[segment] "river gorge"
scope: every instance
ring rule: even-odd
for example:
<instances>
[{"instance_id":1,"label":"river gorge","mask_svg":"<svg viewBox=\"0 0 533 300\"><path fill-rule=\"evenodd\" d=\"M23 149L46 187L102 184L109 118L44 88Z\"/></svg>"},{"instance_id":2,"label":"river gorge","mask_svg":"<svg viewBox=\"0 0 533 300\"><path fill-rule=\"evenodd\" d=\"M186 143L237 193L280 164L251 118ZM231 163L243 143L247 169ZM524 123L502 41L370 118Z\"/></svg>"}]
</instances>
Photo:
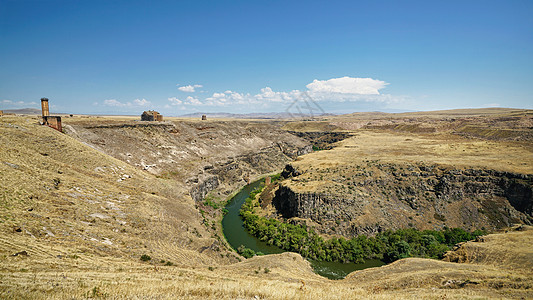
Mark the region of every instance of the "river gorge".
<instances>
[{"instance_id":1,"label":"river gorge","mask_svg":"<svg viewBox=\"0 0 533 300\"><path fill-rule=\"evenodd\" d=\"M285 251L273 245L269 245L265 242L261 241L252 235L244 228L242 219L239 215L239 211L242 205L248 197L250 193L262 185L265 179L261 179L245 186L232 198L226 207L227 212L222 221L223 232L226 239L233 249L236 249L242 245L257 252L268 254L275 254L285 252ZM330 279L341 279L353 271L384 265L383 261L372 259L361 264L333 262L309 260L316 273L321 275Z\"/></svg>"}]
</instances>

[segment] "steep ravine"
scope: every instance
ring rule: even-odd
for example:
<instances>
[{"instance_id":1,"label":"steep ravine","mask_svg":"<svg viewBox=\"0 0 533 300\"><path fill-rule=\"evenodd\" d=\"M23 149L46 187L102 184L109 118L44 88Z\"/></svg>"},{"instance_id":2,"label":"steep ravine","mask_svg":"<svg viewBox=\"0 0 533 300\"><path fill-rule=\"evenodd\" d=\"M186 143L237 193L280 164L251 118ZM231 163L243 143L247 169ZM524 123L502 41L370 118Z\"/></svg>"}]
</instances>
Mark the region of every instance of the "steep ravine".
<instances>
[{"instance_id":1,"label":"steep ravine","mask_svg":"<svg viewBox=\"0 0 533 300\"><path fill-rule=\"evenodd\" d=\"M113 122L97 125L93 122L66 125L66 130L68 134L103 152L139 168L163 177L174 179L190 192L191 197L198 202L209 196L214 199L224 200L232 192L260 175L279 170L297 156L312 151L311 145L305 141L280 129L277 123L236 121L215 121L133 122Z\"/></svg>"},{"instance_id":2,"label":"steep ravine","mask_svg":"<svg viewBox=\"0 0 533 300\"><path fill-rule=\"evenodd\" d=\"M225 256L220 256L226 249L219 221L222 216L222 209L225 202L232 193L258 177L281 169L299 155L312 151L312 146L305 141L280 129L277 123L236 121L184 121L168 122L108 121L101 124L92 121L66 124L66 132L71 136L98 150L123 161L139 169L156 175L181 193L187 202L191 209L197 212L197 216L191 216L204 225L208 233L195 232L198 237L206 240L202 245L192 249L219 259L236 262L235 257L227 252Z\"/></svg>"},{"instance_id":3,"label":"steep ravine","mask_svg":"<svg viewBox=\"0 0 533 300\"><path fill-rule=\"evenodd\" d=\"M202 173L187 181L195 184L190 190L191 197L196 201L202 201L209 193L213 192L215 197L222 197L231 193L236 184L244 184L248 183L259 175L266 174L281 169L286 162L289 162L297 156L305 154L312 151L311 146L307 145L299 148L294 145L285 145L281 148L277 143L276 145L255 150L257 151L237 156L205 166Z\"/></svg>"},{"instance_id":4,"label":"steep ravine","mask_svg":"<svg viewBox=\"0 0 533 300\"><path fill-rule=\"evenodd\" d=\"M483 227L490 230L510 226L515 223L531 224L533 220L533 176L485 169L459 169L442 166L411 165L370 163L365 166L361 166L350 176L331 177L326 179L331 184L315 188L319 183L299 178L303 171L295 169L291 164L287 165L282 175L286 178L277 189L271 202L280 215L295 222L304 222L324 234L340 235L350 237L360 234L372 234L383 230L412 227L420 229L438 229L444 226L461 228L472 230Z\"/></svg>"}]
</instances>

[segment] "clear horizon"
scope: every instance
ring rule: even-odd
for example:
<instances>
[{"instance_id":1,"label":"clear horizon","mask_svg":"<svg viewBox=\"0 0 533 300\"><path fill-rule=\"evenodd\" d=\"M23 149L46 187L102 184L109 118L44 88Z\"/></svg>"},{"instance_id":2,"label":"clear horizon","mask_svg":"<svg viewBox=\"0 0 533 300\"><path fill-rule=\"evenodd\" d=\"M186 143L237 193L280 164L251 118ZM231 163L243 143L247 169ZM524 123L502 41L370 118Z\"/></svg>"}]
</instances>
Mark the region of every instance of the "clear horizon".
<instances>
[{"instance_id":1,"label":"clear horizon","mask_svg":"<svg viewBox=\"0 0 533 300\"><path fill-rule=\"evenodd\" d=\"M0 110L34 107L39 108L39 98L49 97L52 111L79 114L106 114L139 115L145 110L157 110L167 117L199 112L258 113L284 112L303 99L311 99L322 112L335 114L369 111L392 112L494 107L533 108L533 1L448 1L440 4L423 1L328 1L276 1L262 2L230 1L207 2L195 1L74 1L48 0L20 1L0 0L0 106Z\"/></svg>"}]
</instances>

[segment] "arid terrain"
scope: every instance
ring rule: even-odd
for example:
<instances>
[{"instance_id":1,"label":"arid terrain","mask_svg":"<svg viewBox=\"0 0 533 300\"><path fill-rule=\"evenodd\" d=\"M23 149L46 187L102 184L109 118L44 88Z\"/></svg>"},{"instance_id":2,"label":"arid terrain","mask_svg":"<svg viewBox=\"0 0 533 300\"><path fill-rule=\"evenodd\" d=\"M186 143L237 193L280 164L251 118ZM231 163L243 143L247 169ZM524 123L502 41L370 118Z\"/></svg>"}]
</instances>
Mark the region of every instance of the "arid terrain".
<instances>
[{"instance_id":1,"label":"arid terrain","mask_svg":"<svg viewBox=\"0 0 533 300\"><path fill-rule=\"evenodd\" d=\"M244 299L451 298L533 298L533 211L532 183L533 177L533 110L485 109L402 114L367 113L328 117L310 121L219 119L207 120L169 118L162 122L141 122L131 117L100 117L78 116L63 118L64 133L40 125L38 116L4 115L0 120L0 298L11 299L170 299L181 298ZM222 206L231 195L246 183L265 175L282 171L285 175L264 214L309 224L326 236L349 236L374 233L387 228L439 229L445 226L489 230L493 234L457 246L441 260L414 258L403 259L382 267L354 272L342 280L332 281L315 274L307 261L294 252L243 259L226 244L221 229Z\"/></svg>"},{"instance_id":2,"label":"arid terrain","mask_svg":"<svg viewBox=\"0 0 533 300\"><path fill-rule=\"evenodd\" d=\"M297 217L314 221L307 225L315 226L325 233L349 236L411 226L420 229L438 229L444 226L474 230L482 227L491 230L510 226L515 223L531 224L533 220L532 186L533 160L530 141L489 140L480 138L469 138L447 133L414 133L407 131L394 132L381 129L355 131L351 137L339 142L333 150L315 152L299 158L285 169L284 175L289 179L282 182L272 203L285 218Z\"/></svg>"}]
</instances>

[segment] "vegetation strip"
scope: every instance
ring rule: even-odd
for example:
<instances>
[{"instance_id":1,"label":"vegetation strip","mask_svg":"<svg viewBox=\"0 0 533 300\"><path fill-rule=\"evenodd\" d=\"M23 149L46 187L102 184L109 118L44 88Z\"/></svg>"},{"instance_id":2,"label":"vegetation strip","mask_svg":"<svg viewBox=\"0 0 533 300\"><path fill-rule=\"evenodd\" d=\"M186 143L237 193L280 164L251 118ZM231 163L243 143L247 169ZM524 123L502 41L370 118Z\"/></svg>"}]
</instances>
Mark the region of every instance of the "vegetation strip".
<instances>
[{"instance_id":1,"label":"vegetation strip","mask_svg":"<svg viewBox=\"0 0 533 300\"><path fill-rule=\"evenodd\" d=\"M399 259L408 257L441 258L445 252L458 243L474 239L479 236L487 234L482 229L469 232L459 228L445 228L441 231L429 230L421 231L413 228L393 230L388 230L378 233L374 238L360 235L351 239L340 238L324 239L314 231L304 225L297 225L285 223L278 220L259 216L255 211L260 207L256 196L262 191L263 186L252 192L241 207L240 214L243 220L244 226L252 235L267 243L288 251L300 253L304 257L319 261L330 261L364 263L364 259L379 259L389 263ZM236 250L246 258L263 254L244 247L240 247Z\"/></svg>"}]
</instances>

